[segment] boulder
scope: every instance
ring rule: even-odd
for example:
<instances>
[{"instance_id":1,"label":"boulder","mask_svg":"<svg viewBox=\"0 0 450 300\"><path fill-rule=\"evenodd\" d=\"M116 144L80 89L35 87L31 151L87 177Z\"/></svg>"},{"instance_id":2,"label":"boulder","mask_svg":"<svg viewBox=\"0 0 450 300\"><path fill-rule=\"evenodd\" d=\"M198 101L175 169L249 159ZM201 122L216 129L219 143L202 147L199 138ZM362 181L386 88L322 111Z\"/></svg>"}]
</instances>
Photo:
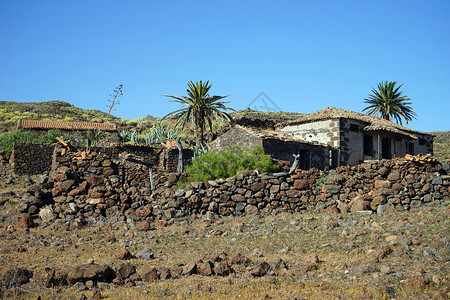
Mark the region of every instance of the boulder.
<instances>
[{"instance_id":1,"label":"boulder","mask_svg":"<svg viewBox=\"0 0 450 300\"><path fill-rule=\"evenodd\" d=\"M155 267L147 266L149 265L145 265L140 268L137 271L138 274L143 281L150 282L154 282L160 279L157 269Z\"/></svg>"},{"instance_id":2,"label":"boulder","mask_svg":"<svg viewBox=\"0 0 450 300\"><path fill-rule=\"evenodd\" d=\"M50 206L46 206L42 208L41 208L39 212L39 215L43 222L50 222L56 219L56 217L51 207Z\"/></svg>"},{"instance_id":3,"label":"boulder","mask_svg":"<svg viewBox=\"0 0 450 300\"><path fill-rule=\"evenodd\" d=\"M21 218L16 225L16 228L31 228L35 226L33 219L29 216L23 216Z\"/></svg>"},{"instance_id":4,"label":"boulder","mask_svg":"<svg viewBox=\"0 0 450 300\"><path fill-rule=\"evenodd\" d=\"M9 288L16 286L19 286L28 283L30 278L33 276L33 272L28 270L29 269L21 268L14 268L8 270L4 273L2 277L2 281L3 285Z\"/></svg>"},{"instance_id":5,"label":"boulder","mask_svg":"<svg viewBox=\"0 0 450 300\"><path fill-rule=\"evenodd\" d=\"M89 280L96 282L100 281L103 282L111 282L115 276L115 272L110 267L105 265L89 264L85 264L83 265L79 265L69 269L67 273L67 280L69 284L73 284L77 282L85 282Z\"/></svg>"}]
</instances>

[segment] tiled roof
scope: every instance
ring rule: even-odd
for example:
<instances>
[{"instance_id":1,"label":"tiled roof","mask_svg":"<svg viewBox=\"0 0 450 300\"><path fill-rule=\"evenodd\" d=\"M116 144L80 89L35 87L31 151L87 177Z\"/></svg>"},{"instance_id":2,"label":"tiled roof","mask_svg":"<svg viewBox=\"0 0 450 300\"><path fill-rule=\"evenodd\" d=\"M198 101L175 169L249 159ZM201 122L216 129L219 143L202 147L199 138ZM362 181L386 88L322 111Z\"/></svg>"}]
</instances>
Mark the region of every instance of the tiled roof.
<instances>
[{"instance_id":1,"label":"tiled roof","mask_svg":"<svg viewBox=\"0 0 450 300\"><path fill-rule=\"evenodd\" d=\"M299 138L288 132L273 130L265 130L257 128L253 128L245 127L240 125L236 125L234 126L243 130L260 138L265 139L269 138L276 139L289 142L294 142L306 144L315 145L326 147L331 147L328 145L317 142L307 141Z\"/></svg>"},{"instance_id":2,"label":"tiled roof","mask_svg":"<svg viewBox=\"0 0 450 300\"><path fill-rule=\"evenodd\" d=\"M328 107L318 111L307 115L296 120L279 124L277 128L283 128L290 125L294 125L329 119L338 119L340 118L357 120L367 124L363 129L365 131L388 131L410 137L414 139L418 138L413 134L419 134L430 135L432 134L416 131L390 121L361 113L351 111L333 107Z\"/></svg>"},{"instance_id":3,"label":"tiled roof","mask_svg":"<svg viewBox=\"0 0 450 300\"><path fill-rule=\"evenodd\" d=\"M89 130L96 129L106 131L116 131L117 129L116 124L101 123L89 122L74 122L52 121L23 120L18 120L17 128L36 129L52 129L75 130Z\"/></svg>"}]
</instances>

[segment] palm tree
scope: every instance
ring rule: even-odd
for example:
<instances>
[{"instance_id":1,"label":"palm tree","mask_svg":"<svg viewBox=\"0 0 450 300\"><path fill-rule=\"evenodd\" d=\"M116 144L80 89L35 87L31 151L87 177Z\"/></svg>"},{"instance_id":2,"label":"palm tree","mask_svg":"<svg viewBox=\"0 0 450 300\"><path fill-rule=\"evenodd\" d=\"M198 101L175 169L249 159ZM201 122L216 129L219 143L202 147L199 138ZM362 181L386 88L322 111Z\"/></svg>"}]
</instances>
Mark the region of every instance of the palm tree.
<instances>
[{"instance_id":1,"label":"palm tree","mask_svg":"<svg viewBox=\"0 0 450 300\"><path fill-rule=\"evenodd\" d=\"M411 106L412 102L409 102L411 99L405 95L403 91L399 91L402 85L396 87L397 82L382 82L378 83L378 90L372 89L373 94L369 94L369 97L365 99L364 103L371 104L362 111L368 110L367 114L376 116L380 115L384 119L391 121L394 119L398 123L402 124L402 118L404 118L407 123L417 116L414 110Z\"/></svg>"},{"instance_id":2,"label":"palm tree","mask_svg":"<svg viewBox=\"0 0 450 300\"><path fill-rule=\"evenodd\" d=\"M212 120L216 117L220 117L228 120L232 120L232 117L225 111L229 110L234 111L234 109L226 107L225 104L230 102L218 101L228 96L209 96L208 93L212 85L209 81L204 82L200 81L195 83L191 81L188 82L187 96L181 96L163 95L174 99L169 101L181 103L183 107L164 116L164 118L172 117L176 118L176 126L181 125L183 129L187 122L191 122L194 129L196 140L196 146L199 147L204 144L205 139L204 136L208 125L210 132L212 129Z\"/></svg>"}]
</instances>

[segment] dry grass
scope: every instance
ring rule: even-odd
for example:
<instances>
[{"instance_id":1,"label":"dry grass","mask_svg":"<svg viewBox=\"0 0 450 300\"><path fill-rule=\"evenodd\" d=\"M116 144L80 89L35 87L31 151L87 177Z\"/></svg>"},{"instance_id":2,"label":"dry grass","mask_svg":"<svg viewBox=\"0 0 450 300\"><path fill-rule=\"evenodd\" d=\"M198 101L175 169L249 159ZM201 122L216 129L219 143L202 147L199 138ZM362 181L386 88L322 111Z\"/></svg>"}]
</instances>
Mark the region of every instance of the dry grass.
<instances>
[{"instance_id":1,"label":"dry grass","mask_svg":"<svg viewBox=\"0 0 450 300\"><path fill-rule=\"evenodd\" d=\"M388 296L382 291L386 287L394 288L396 299L427 299L439 291L448 292L449 260L449 210L445 207L402 213L392 212L379 216L299 214L283 214L263 218L257 217L227 217L212 221L210 227L203 227L204 220L199 219L179 221L170 226L146 232L139 232L124 223L111 225L91 226L77 230L67 231L65 225L58 225L51 228L32 228L29 233L19 229L12 233L3 232L0 236L0 269L5 270L12 267L23 267L34 271L32 282L17 289L17 298L28 299L40 296L44 299L68 298L82 294L71 287L45 288L41 285L45 267L62 269L85 263L92 258L97 264L106 264L114 268L125 262L115 258L115 253L125 245L135 255L147 248L151 248L157 257L153 261L135 258L130 261L137 268L144 265L173 267L197 260L207 254L225 252L229 254L241 253L256 263L265 261L271 263L280 258L289 266L286 276L265 276L261 278L254 278L245 267L235 266L235 273L226 277L207 277L195 275L149 283L139 283L134 287L114 286L101 292L107 299L284 299L381 299ZM389 235L403 236L415 241L409 245L391 245L393 253L378 261L375 257L376 247L387 244L384 238ZM312 254L317 254L320 260L318 270L297 272L294 266ZM427 272L419 276L431 279L431 284L423 287L410 285L409 279L415 277L414 270L420 266ZM340 219L341 226L334 228L329 227L330 219ZM427 256L424 250L428 247L433 248L433 257ZM392 269L388 275L379 271L383 266ZM348 219L354 225L346 226L343 221ZM17 252L20 247L26 248L26 252ZM91 291L83 291L89 296ZM117 241L111 242L113 236Z\"/></svg>"}]
</instances>

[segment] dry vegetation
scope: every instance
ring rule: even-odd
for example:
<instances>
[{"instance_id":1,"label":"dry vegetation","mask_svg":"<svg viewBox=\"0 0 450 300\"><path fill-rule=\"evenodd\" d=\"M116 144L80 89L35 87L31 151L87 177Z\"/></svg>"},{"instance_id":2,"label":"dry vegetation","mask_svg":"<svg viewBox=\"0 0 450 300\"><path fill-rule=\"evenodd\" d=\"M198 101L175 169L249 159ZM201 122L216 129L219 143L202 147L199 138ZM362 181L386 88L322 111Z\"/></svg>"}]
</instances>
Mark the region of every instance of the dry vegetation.
<instances>
[{"instance_id":1,"label":"dry vegetation","mask_svg":"<svg viewBox=\"0 0 450 300\"><path fill-rule=\"evenodd\" d=\"M211 220L205 220L201 217L178 220L166 227L156 227L149 231L137 231L131 223L119 222L69 231L64 224L55 224L45 228L18 229L11 233L5 230L9 220L3 222L0 237L0 270L21 267L34 271L30 283L5 292L5 296L20 299L34 299L39 296L43 299L66 299L84 294L90 297L93 291L76 291L72 285L46 288L42 285L46 267L61 270L90 261L117 269L124 262L115 256L124 246L135 256L149 247L156 257L152 261L134 257L129 262L138 268L144 265L169 267L174 275L184 265L213 253L241 254L247 257L255 264L266 262L272 265L280 259L286 264L286 269L275 274L258 277L251 275L251 266L233 265L234 272L227 276L204 276L198 275L180 276L152 283L137 281L132 286L109 284L101 289L102 298L111 299L321 299L328 297L335 299L380 299L392 297L399 299L427 299L440 293L448 296L450 267L449 263L450 243L449 235L450 215L449 207L429 208L401 213L390 211L380 216L355 213L346 215L305 213L301 214L283 214L262 218L257 216L229 217Z\"/></svg>"}]
</instances>

